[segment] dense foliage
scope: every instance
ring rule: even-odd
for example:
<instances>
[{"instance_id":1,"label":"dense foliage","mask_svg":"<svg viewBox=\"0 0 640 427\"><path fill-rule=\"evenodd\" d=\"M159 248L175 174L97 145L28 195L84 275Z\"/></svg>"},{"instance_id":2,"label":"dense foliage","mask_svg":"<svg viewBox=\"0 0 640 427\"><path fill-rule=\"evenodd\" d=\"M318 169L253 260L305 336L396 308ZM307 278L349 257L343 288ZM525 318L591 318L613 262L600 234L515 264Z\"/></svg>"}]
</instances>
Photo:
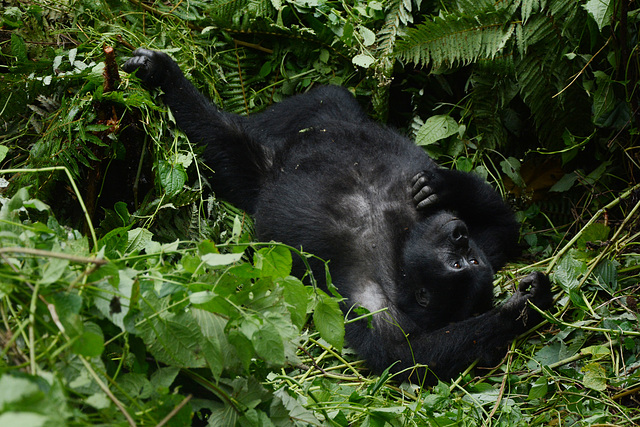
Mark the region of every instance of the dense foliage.
<instances>
[{"instance_id":1,"label":"dense foliage","mask_svg":"<svg viewBox=\"0 0 640 427\"><path fill-rule=\"evenodd\" d=\"M0 425L188 425L193 420L212 425L635 425L640 422L639 205L640 151L638 3L622 0L448 0L336 1L314 0L7 0L0 11ZM556 305L537 330L516 341L500 367L470 369L453 381L428 388L394 382L390 375L372 376L343 343L344 321L338 306L339 288L328 295L313 285L314 277L291 277L292 258L313 256L279 244L252 242L252 219L209 192L197 146L188 143L157 96L142 89L135 77L119 72L118 65L138 46L164 50L174 57L191 80L224 110L251 115L287 96L320 84L340 84L350 89L374 117L408 133L444 166L479 174L501 190L522 220L523 257L500 272L495 284L498 301L508 295L516 279L532 269L544 269L553 277Z\"/></svg>"}]
</instances>

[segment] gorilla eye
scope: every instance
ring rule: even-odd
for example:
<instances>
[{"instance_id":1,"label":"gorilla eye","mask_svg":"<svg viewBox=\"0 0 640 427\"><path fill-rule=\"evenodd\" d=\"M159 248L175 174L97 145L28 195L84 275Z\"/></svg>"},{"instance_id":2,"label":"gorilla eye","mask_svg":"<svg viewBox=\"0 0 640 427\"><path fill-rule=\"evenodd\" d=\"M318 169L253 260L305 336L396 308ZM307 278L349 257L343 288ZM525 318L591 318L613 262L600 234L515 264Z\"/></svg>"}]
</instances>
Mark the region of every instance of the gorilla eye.
<instances>
[{"instance_id":1,"label":"gorilla eye","mask_svg":"<svg viewBox=\"0 0 640 427\"><path fill-rule=\"evenodd\" d=\"M453 265L453 268L458 269L460 269L462 267L460 263L459 262L455 262Z\"/></svg>"},{"instance_id":2,"label":"gorilla eye","mask_svg":"<svg viewBox=\"0 0 640 427\"><path fill-rule=\"evenodd\" d=\"M479 263L476 259L470 259L470 263L476 265L480 264Z\"/></svg>"}]
</instances>

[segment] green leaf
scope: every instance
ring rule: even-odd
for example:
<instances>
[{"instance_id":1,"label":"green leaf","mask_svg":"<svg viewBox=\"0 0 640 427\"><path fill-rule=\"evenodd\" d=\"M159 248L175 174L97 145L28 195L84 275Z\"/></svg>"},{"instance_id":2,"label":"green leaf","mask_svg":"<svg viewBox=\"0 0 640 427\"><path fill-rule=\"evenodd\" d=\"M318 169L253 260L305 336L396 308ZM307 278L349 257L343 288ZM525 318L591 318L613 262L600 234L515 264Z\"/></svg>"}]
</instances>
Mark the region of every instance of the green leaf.
<instances>
[{"instance_id":1,"label":"green leaf","mask_svg":"<svg viewBox=\"0 0 640 427\"><path fill-rule=\"evenodd\" d=\"M208 253L201 256L201 260L207 265L211 267L215 267L226 266L234 263L240 261L244 253L219 254L217 253Z\"/></svg>"},{"instance_id":2,"label":"green leaf","mask_svg":"<svg viewBox=\"0 0 640 427\"><path fill-rule=\"evenodd\" d=\"M146 248L148 244L152 241L153 233L146 229L142 228L136 228L128 231L127 236L127 241L128 245L125 251L128 254L138 252Z\"/></svg>"},{"instance_id":3,"label":"green leaf","mask_svg":"<svg viewBox=\"0 0 640 427\"><path fill-rule=\"evenodd\" d=\"M306 320L307 308L309 297L309 292L310 288L306 286L298 279L292 276L288 276L280 282L284 289L283 293L287 308L291 316L291 320L299 329L303 327Z\"/></svg>"},{"instance_id":4,"label":"green leaf","mask_svg":"<svg viewBox=\"0 0 640 427\"><path fill-rule=\"evenodd\" d=\"M438 141L458 133L459 125L454 119L447 115L436 115L428 118L425 123L421 126L416 135L416 144L420 146L425 146L433 144Z\"/></svg>"},{"instance_id":5,"label":"green leaf","mask_svg":"<svg viewBox=\"0 0 640 427\"><path fill-rule=\"evenodd\" d=\"M13 32L11 34L11 54L16 57L17 61L20 63L24 63L28 61L27 49L26 44L22 37L20 37L17 33Z\"/></svg>"},{"instance_id":6,"label":"green leaf","mask_svg":"<svg viewBox=\"0 0 640 427\"><path fill-rule=\"evenodd\" d=\"M570 251L569 253L562 257L554 272L554 281L566 291L575 289L578 287L580 279L587 271L587 266L585 262L578 260L574 257L575 253L574 251Z\"/></svg>"},{"instance_id":7,"label":"green leaf","mask_svg":"<svg viewBox=\"0 0 640 427\"><path fill-rule=\"evenodd\" d=\"M8 411L0 415L0 425L5 426L35 427L44 427L50 424L47 416L29 412L18 412Z\"/></svg>"},{"instance_id":8,"label":"green leaf","mask_svg":"<svg viewBox=\"0 0 640 427\"><path fill-rule=\"evenodd\" d=\"M84 331L74 342L72 346L74 353L91 358L100 356L104 350L104 337L102 331L99 326L91 322L87 322L84 326Z\"/></svg>"},{"instance_id":9,"label":"green leaf","mask_svg":"<svg viewBox=\"0 0 640 427\"><path fill-rule=\"evenodd\" d=\"M260 270L262 277L278 277L283 278L290 275L292 266L292 260L291 251L287 248L283 246L273 246L259 249L254 255L254 264L255 268Z\"/></svg>"},{"instance_id":10,"label":"green leaf","mask_svg":"<svg viewBox=\"0 0 640 427\"><path fill-rule=\"evenodd\" d=\"M320 300L315 308L313 315L314 324L323 339L341 351L344 343L344 317L337 301L327 296Z\"/></svg>"},{"instance_id":11,"label":"green leaf","mask_svg":"<svg viewBox=\"0 0 640 427\"><path fill-rule=\"evenodd\" d=\"M372 56L367 54L362 53L357 55L352 58L352 63L357 66L364 68L369 68L375 61L375 60Z\"/></svg>"},{"instance_id":12,"label":"green leaf","mask_svg":"<svg viewBox=\"0 0 640 427\"><path fill-rule=\"evenodd\" d=\"M100 249L104 248L105 257L109 259L119 258L120 256L124 255L125 251L128 246L128 232L133 224L127 225L129 226L116 228L110 231L98 241L98 246Z\"/></svg>"},{"instance_id":13,"label":"green leaf","mask_svg":"<svg viewBox=\"0 0 640 427\"><path fill-rule=\"evenodd\" d=\"M595 243L606 242L608 238L610 232L610 228L602 223L593 223L583 230L582 231L577 243L578 248L583 249L587 249L587 243Z\"/></svg>"},{"instance_id":14,"label":"green leaf","mask_svg":"<svg viewBox=\"0 0 640 427\"><path fill-rule=\"evenodd\" d=\"M520 170L521 164L519 160L513 157L510 157L500 162L501 169L518 187L524 188L526 184L520 174Z\"/></svg>"},{"instance_id":15,"label":"green leaf","mask_svg":"<svg viewBox=\"0 0 640 427\"><path fill-rule=\"evenodd\" d=\"M614 2L611 0L588 0L582 7L586 10L589 15L596 23L601 33L603 28L611 24L612 20L613 8Z\"/></svg>"},{"instance_id":16,"label":"green leaf","mask_svg":"<svg viewBox=\"0 0 640 427\"><path fill-rule=\"evenodd\" d=\"M370 46L374 44L375 42L376 36L375 38L375 33L369 29L361 25L358 26L358 31L362 37L364 46Z\"/></svg>"},{"instance_id":17,"label":"green leaf","mask_svg":"<svg viewBox=\"0 0 640 427\"><path fill-rule=\"evenodd\" d=\"M583 383L586 387L590 388L597 391L602 391L606 390L607 386L607 378L605 369L599 363L593 362L583 367L582 370L584 372Z\"/></svg>"},{"instance_id":18,"label":"green leaf","mask_svg":"<svg viewBox=\"0 0 640 427\"><path fill-rule=\"evenodd\" d=\"M201 346L206 362L214 377L218 379L225 368L233 367L237 365L238 361L236 352L230 343L228 338L226 329L227 325L227 320L221 315L204 310L195 308L191 310L200 332L202 336L201 341Z\"/></svg>"},{"instance_id":19,"label":"green leaf","mask_svg":"<svg viewBox=\"0 0 640 427\"><path fill-rule=\"evenodd\" d=\"M539 377L535 382L531 388L529 392L528 399L536 399L543 398L546 394L548 390L548 380L544 377Z\"/></svg>"},{"instance_id":20,"label":"green leaf","mask_svg":"<svg viewBox=\"0 0 640 427\"><path fill-rule=\"evenodd\" d=\"M181 312L176 314L166 311L152 291L144 293L145 304L141 305L145 321L138 328L140 337L144 340L148 351L159 361L168 365L183 368L200 368L206 366L206 359L203 353L204 340L198 325L191 312Z\"/></svg>"},{"instance_id":21,"label":"green leaf","mask_svg":"<svg viewBox=\"0 0 640 427\"><path fill-rule=\"evenodd\" d=\"M269 363L279 366L284 365L285 361L283 339L273 324L267 322L259 329L254 333L251 339L256 352L259 356Z\"/></svg>"},{"instance_id":22,"label":"green leaf","mask_svg":"<svg viewBox=\"0 0 640 427\"><path fill-rule=\"evenodd\" d=\"M557 182L551 187L549 191L554 192L563 192L567 191L571 188L578 178L578 176L575 172L571 172L573 173L566 174Z\"/></svg>"},{"instance_id":23,"label":"green leaf","mask_svg":"<svg viewBox=\"0 0 640 427\"><path fill-rule=\"evenodd\" d=\"M66 270L69 264L69 260L56 258L49 258L49 260L42 272L42 277L39 281L40 284L47 285L51 284L59 280L62 276Z\"/></svg>"},{"instance_id":24,"label":"green leaf","mask_svg":"<svg viewBox=\"0 0 640 427\"><path fill-rule=\"evenodd\" d=\"M9 148L3 145L0 145L0 162L2 162L5 158L8 153L9 149Z\"/></svg>"},{"instance_id":25,"label":"green leaf","mask_svg":"<svg viewBox=\"0 0 640 427\"><path fill-rule=\"evenodd\" d=\"M162 186L170 197L171 196L175 195L182 190L187 179L187 174L182 164L177 164L173 165L165 161L160 161L158 165L158 175Z\"/></svg>"}]
</instances>

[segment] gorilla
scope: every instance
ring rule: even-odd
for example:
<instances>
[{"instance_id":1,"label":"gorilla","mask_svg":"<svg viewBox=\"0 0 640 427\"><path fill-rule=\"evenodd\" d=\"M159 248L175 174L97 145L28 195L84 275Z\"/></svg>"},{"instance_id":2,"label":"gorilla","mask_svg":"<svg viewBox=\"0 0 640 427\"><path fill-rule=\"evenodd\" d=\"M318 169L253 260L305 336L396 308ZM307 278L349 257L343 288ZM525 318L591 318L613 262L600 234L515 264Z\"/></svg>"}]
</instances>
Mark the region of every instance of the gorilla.
<instances>
[{"instance_id":1,"label":"gorilla","mask_svg":"<svg viewBox=\"0 0 640 427\"><path fill-rule=\"evenodd\" d=\"M502 305L493 309L493 275L517 249L518 226L509 208L491 187L471 174L442 169L409 139L370 120L347 90L334 86L320 87L280 102L263 112L247 118L217 109L187 80L175 62L165 53L138 48L122 68L135 73L147 87L159 87L178 124L192 142L203 145L203 160L215 172L209 177L214 193L254 216L257 239L282 242L328 260L333 282L344 297L343 310L350 318L356 317L353 307L362 307L374 313L371 319L346 324L346 340L377 374L390 367L399 378L419 382L451 379L477 359L485 365L499 362L511 340L542 319L529 302L544 310L552 304L548 278L540 272L530 273L519 284L516 292ZM429 367L410 369L416 365Z\"/></svg>"}]
</instances>

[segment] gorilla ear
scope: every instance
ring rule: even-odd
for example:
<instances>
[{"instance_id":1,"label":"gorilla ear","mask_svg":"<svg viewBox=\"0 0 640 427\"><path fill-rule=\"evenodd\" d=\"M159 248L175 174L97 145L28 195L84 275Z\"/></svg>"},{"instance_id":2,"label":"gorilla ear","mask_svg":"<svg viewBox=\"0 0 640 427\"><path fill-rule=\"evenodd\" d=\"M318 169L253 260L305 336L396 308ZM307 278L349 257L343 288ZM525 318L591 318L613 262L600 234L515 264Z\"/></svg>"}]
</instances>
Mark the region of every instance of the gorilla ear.
<instances>
[{"instance_id":1,"label":"gorilla ear","mask_svg":"<svg viewBox=\"0 0 640 427\"><path fill-rule=\"evenodd\" d=\"M419 288L415 293L415 297L418 304L423 307L427 307L429 303L430 299L430 298L429 294L426 288Z\"/></svg>"}]
</instances>

